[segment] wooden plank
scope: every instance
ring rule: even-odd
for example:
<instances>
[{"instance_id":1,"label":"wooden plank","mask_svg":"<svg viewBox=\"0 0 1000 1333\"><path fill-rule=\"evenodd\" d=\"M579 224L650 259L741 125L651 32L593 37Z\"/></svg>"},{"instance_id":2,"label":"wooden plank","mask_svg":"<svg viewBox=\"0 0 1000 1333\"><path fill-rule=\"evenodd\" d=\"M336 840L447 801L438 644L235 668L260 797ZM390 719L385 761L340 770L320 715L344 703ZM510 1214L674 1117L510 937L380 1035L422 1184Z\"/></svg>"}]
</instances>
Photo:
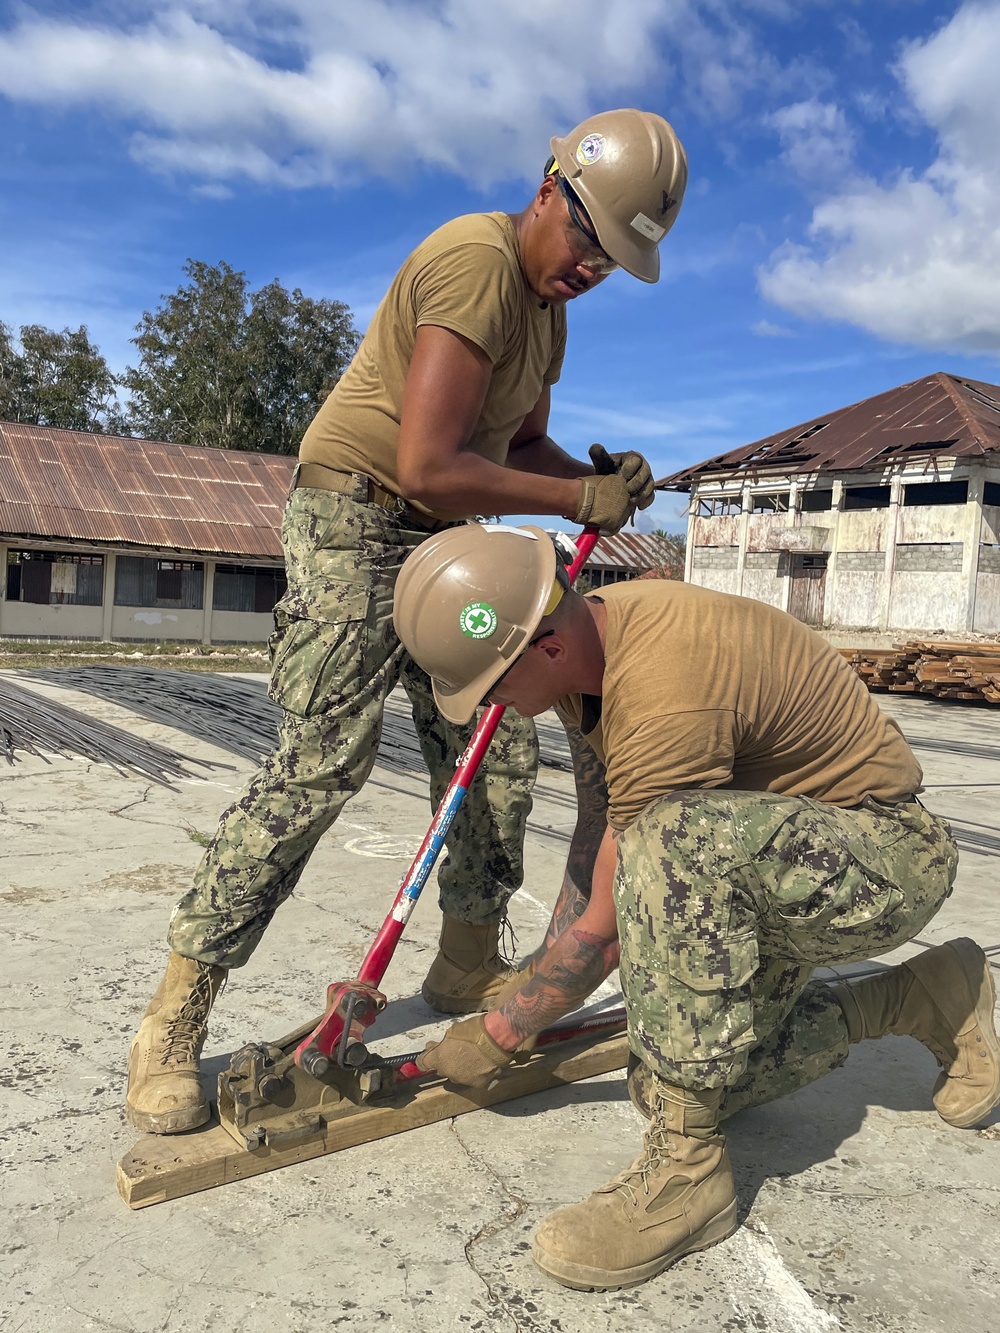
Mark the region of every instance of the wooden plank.
<instances>
[{"instance_id":1,"label":"wooden plank","mask_svg":"<svg viewBox=\"0 0 1000 1333\"><path fill-rule=\"evenodd\" d=\"M455 1091L440 1081L400 1085L390 1103L357 1105L346 1103L323 1129L290 1143L248 1151L237 1144L216 1118L200 1130L177 1136L144 1135L118 1163L117 1189L130 1208L137 1209L229 1183L490 1106L535 1092L626 1067L628 1055L627 1037L623 1034L598 1040L566 1042L561 1050L551 1047L535 1053L527 1063L510 1067L491 1089Z\"/></svg>"}]
</instances>

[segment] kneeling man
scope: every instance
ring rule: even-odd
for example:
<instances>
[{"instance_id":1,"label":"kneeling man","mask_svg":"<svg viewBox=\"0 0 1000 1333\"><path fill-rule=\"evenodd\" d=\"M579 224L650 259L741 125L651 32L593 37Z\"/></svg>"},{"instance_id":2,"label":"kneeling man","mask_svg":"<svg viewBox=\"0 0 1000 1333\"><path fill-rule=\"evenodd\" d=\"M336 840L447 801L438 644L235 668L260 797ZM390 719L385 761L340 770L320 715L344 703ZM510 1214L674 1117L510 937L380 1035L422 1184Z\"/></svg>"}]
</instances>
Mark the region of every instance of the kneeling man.
<instances>
[{"instance_id":1,"label":"kneeling man","mask_svg":"<svg viewBox=\"0 0 1000 1333\"><path fill-rule=\"evenodd\" d=\"M545 1272L572 1288L605 1289L642 1283L681 1257L728 1237L737 1227L736 1191L720 1120L734 1111L787 1093L845 1062L850 1043L891 1033L916 1037L934 1053L942 1069L932 1094L939 1114L951 1125L971 1128L1000 1102L1000 1050L994 1025L994 989L986 957L970 939L952 941L861 981L826 984L811 979L814 968L858 961L896 949L922 932L952 890L958 856L948 826L919 803L921 770L903 737L839 654L799 621L765 604L680 583L651 580L614 585L585 597L572 592L544 530L472 524L431 537L405 563L395 592L395 623L402 643L430 676L441 713L460 724L486 700L534 717L551 706L583 736L605 769L608 815L585 872L567 879L543 949L507 987L492 1013L459 1023L421 1057L421 1066L467 1086L487 1085L530 1037L570 1011L619 965L634 1061L629 1092L651 1120L637 1161L583 1202L553 1213L538 1228L533 1257Z\"/></svg>"}]
</instances>

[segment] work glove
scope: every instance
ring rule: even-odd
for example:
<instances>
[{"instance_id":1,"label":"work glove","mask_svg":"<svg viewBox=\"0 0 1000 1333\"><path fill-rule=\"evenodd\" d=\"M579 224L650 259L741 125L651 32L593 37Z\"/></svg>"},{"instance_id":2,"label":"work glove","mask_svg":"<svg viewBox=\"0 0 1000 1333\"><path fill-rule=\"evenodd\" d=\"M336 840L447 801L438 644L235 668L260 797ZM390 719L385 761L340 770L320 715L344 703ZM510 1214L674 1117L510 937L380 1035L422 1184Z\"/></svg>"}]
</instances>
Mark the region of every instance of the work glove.
<instances>
[{"instance_id":1,"label":"work glove","mask_svg":"<svg viewBox=\"0 0 1000 1333\"><path fill-rule=\"evenodd\" d=\"M604 475L617 474L625 481L631 499L638 509L646 509L654 500L653 477L648 463L642 455L635 451L609 454L601 444L594 444L588 450L596 474Z\"/></svg>"},{"instance_id":2,"label":"work glove","mask_svg":"<svg viewBox=\"0 0 1000 1333\"><path fill-rule=\"evenodd\" d=\"M427 1073L437 1073L455 1084L476 1088L486 1088L514 1059L516 1053L504 1051L486 1031L483 1015L477 1015L452 1026L440 1042L431 1044L416 1058L417 1067Z\"/></svg>"},{"instance_id":3,"label":"work glove","mask_svg":"<svg viewBox=\"0 0 1000 1333\"><path fill-rule=\"evenodd\" d=\"M581 478L582 500L575 514L566 514L566 518L581 526L592 525L597 527L602 534L609 535L616 533L632 518L636 504L629 495L627 483L617 472L604 475L598 474Z\"/></svg>"}]
</instances>

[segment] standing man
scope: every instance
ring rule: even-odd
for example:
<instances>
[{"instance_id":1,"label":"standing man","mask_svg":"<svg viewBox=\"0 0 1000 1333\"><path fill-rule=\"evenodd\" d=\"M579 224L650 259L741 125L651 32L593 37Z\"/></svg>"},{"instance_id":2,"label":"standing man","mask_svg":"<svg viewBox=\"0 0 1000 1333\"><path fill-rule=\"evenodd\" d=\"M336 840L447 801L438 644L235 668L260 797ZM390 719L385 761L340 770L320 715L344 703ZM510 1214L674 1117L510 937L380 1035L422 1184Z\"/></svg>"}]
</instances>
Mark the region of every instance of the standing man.
<instances>
[{"instance_id":1,"label":"standing man","mask_svg":"<svg viewBox=\"0 0 1000 1333\"><path fill-rule=\"evenodd\" d=\"M932 1096L940 1117L955 1127L972 1127L1000 1102L1000 1049L994 1024L994 986L985 953L970 939L951 941L865 980L827 984L811 981L814 968L856 961L895 949L921 933L951 891L958 859L949 828L916 800L922 773L902 735L840 655L805 625L765 604L681 583L647 580L609 586L585 598L568 590L549 538L539 529L468 527L434 537L405 564L397 586L395 621L406 650L429 672L442 714L459 724L483 697L533 717L552 705L588 742L606 774L607 819L599 834L589 806L589 856L577 855L577 885L567 878L542 953L504 989L493 1012L455 1025L418 1063L460 1084L486 1086L523 1042L578 1006L619 965L634 1063L629 1090L651 1121L637 1161L584 1201L548 1216L537 1230L533 1257L543 1270L569 1287L604 1290L645 1282L681 1257L728 1237L737 1227L737 1197L720 1119L803 1086L846 1061L849 1043L890 1033L915 1037L933 1052L942 1068ZM493 607L496 635L468 644L457 631L459 616L469 601ZM591 788L603 775L591 766Z\"/></svg>"},{"instance_id":2,"label":"standing man","mask_svg":"<svg viewBox=\"0 0 1000 1333\"><path fill-rule=\"evenodd\" d=\"M305 434L282 528L289 589L275 609L271 695L283 708L277 748L229 810L170 923L168 967L130 1050L126 1110L136 1128L165 1134L194 1128L209 1117L198 1066L210 1008L230 968L246 963L276 909L293 890L317 841L367 779L376 757L385 697L401 678L409 697L436 804L471 731L444 721L435 710L427 678L404 654L391 622L394 582L405 557L432 533L477 514L546 513L613 532L653 499L650 469L641 455L591 449L592 466L569 457L547 435L551 385L559 378L565 345L566 305L620 267L647 283L659 278L658 244L676 218L688 174L683 149L668 122L650 113L623 109L594 116L563 138L555 138L541 185L524 212L475 214L457 219L436 231L409 256L386 294L354 359ZM506 902L522 881L522 842L538 755L533 725L512 719L502 728L453 828L439 878L443 923L439 950L422 988L426 1001L446 1013L470 1013L487 1006L508 972L497 947Z\"/></svg>"}]
</instances>

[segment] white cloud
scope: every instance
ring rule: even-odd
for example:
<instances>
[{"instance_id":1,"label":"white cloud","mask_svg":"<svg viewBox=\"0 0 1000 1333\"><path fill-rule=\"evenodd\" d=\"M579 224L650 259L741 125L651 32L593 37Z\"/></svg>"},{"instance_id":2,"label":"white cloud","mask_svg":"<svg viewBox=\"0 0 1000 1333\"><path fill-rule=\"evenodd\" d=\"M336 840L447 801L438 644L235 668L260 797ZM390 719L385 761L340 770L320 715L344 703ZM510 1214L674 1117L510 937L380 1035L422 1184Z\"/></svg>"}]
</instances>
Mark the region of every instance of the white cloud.
<instances>
[{"instance_id":1,"label":"white cloud","mask_svg":"<svg viewBox=\"0 0 1000 1333\"><path fill-rule=\"evenodd\" d=\"M996 72L1000 65L1000 4L995 0L975 0L962 6L948 23L927 39L913 43L903 52L897 72L913 110L937 135L937 157L925 172L906 170L886 182L858 177L823 200L814 210L806 244L785 242L758 275L764 297L795 313L844 320L891 341L933 347L1000 352L1000 107Z\"/></svg>"},{"instance_id":2,"label":"white cloud","mask_svg":"<svg viewBox=\"0 0 1000 1333\"><path fill-rule=\"evenodd\" d=\"M285 39L276 51L247 3L236 0L224 10L174 8L128 28L30 18L0 35L0 92L17 101L64 107L100 107L134 126L133 153L149 166L219 180L242 177L287 186L348 182L360 174L390 176L419 165L459 171L481 184L537 171L554 123L567 126L588 112L591 98L613 101L650 78L658 68L655 36L672 6L660 0L511 0L500 6L473 0L446 0L434 7L390 0L343 0L319 7L311 0L289 0L268 10L267 23Z\"/></svg>"},{"instance_id":3,"label":"white cloud","mask_svg":"<svg viewBox=\"0 0 1000 1333\"><path fill-rule=\"evenodd\" d=\"M749 20L761 0L468 0L338 0L317 5L316 0L182 0L168 9L152 0L137 0L126 23L121 3L108 6L109 19L52 19L21 9L22 21L0 32L0 96L49 108L99 108L126 128L135 158L152 169L223 182L245 179L283 186L346 184L374 175L390 177L425 166L462 174L478 185L536 175L553 127L568 127L597 107L638 101L652 87L695 114L732 115L749 89L773 85L784 77L775 58L761 48Z\"/></svg>"},{"instance_id":4,"label":"white cloud","mask_svg":"<svg viewBox=\"0 0 1000 1333\"><path fill-rule=\"evenodd\" d=\"M786 327L778 325L768 320L762 319L755 322L751 327L751 331L755 336L772 338L779 337L783 338L794 337L794 333Z\"/></svg>"},{"instance_id":5,"label":"white cloud","mask_svg":"<svg viewBox=\"0 0 1000 1333\"><path fill-rule=\"evenodd\" d=\"M851 173L854 148L854 136L841 109L835 105L814 98L783 107L765 118L765 123L777 131L782 148L782 157L790 168L803 179L821 181L825 184L839 181Z\"/></svg>"}]
</instances>

